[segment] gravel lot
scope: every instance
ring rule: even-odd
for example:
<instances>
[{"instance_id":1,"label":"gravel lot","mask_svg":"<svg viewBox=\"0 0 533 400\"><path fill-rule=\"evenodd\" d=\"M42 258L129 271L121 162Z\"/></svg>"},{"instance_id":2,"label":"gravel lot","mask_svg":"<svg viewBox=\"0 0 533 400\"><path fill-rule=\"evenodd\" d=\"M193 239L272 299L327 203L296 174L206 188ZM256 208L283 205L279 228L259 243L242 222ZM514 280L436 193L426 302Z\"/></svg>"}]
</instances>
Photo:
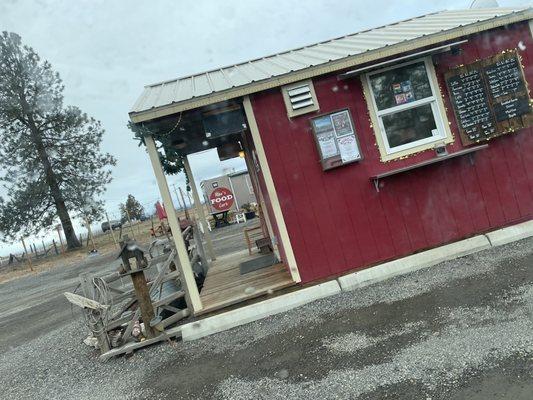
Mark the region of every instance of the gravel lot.
<instances>
[{"instance_id":1,"label":"gravel lot","mask_svg":"<svg viewBox=\"0 0 533 400\"><path fill-rule=\"evenodd\" d=\"M142 350L129 357L116 358L104 364L97 361L95 352L82 344L85 330L79 314L75 313L73 318L61 319L56 328L42 322L55 314L53 308L46 313L38 307L39 289L28 288L33 294L29 305L11 289L13 282L0 286L0 305L5 297L16 297L9 305L30 314L31 321L19 325L17 335L11 325L13 314L6 316L6 308L0 306L0 385L4 399L133 399L137 398L230 399L466 399L530 399L533 392L533 238L469 256L352 292L328 298L273 317L193 342L172 342ZM65 307L58 296L48 306ZM42 327L38 332L29 328L35 324Z\"/></svg>"}]
</instances>

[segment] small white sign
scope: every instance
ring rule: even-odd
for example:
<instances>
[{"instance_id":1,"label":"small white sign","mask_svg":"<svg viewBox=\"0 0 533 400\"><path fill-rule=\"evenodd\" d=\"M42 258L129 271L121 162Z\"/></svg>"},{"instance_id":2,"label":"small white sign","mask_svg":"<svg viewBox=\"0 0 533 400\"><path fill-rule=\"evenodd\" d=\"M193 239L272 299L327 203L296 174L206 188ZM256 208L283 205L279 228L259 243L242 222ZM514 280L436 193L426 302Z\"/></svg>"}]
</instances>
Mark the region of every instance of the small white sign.
<instances>
[{"instance_id":1,"label":"small white sign","mask_svg":"<svg viewBox=\"0 0 533 400\"><path fill-rule=\"evenodd\" d=\"M343 163L361 159L360 151L359 150L356 139L354 135L346 135L348 136L339 137L337 140L341 157Z\"/></svg>"}]
</instances>

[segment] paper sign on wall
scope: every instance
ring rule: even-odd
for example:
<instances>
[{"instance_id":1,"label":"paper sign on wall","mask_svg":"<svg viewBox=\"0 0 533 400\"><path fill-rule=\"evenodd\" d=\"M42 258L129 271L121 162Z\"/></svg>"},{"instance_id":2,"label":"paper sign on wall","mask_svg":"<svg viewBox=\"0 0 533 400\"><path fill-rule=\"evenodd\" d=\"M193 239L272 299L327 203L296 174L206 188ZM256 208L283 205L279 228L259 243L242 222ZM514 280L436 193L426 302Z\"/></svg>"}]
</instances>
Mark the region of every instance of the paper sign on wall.
<instances>
[{"instance_id":1,"label":"paper sign on wall","mask_svg":"<svg viewBox=\"0 0 533 400\"><path fill-rule=\"evenodd\" d=\"M316 143L319 151L322 165L324 170L333 168L362 159L352 120L348 109L346 109L310 119L314 134Z\"/></svg>"},{"instance_id":2,"label":"paper sign on wall","mask_svg":"<svg viewBox=\"0 0 533 400\"><path fill-rule=\"evenodd\" d=\"M344 163L360 159L360 155L356 139L354 135L348 135L338 139L338 142L340 154L343 164Z\"/></svg>"}]
</instances>

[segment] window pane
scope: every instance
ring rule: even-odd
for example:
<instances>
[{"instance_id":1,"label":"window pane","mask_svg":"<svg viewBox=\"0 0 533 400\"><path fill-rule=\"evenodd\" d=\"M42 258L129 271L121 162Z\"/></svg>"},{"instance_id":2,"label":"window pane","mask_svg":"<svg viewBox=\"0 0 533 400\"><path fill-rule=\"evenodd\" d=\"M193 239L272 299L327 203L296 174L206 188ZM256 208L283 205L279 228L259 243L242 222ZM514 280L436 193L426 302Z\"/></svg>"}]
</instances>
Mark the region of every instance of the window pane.
<instances>
[{"instance_id":1,"label":"window pane","mask_svg":"<svg viewBox=\"0 0 533 400\"><path fill-rule=\"evenodd\" d=\"M382 110L406 103L432 96L432 93L424 62L419 62L374 75L370 78L372 90L377 106L378 110Z\"/></svg>"},{"instance_id":2,"label":"window pane","mask_svg":"<svg viewBox=\"0 0 533 400\"><path fill-rule=\"evenodd\" d=\"M392 148L433 136L431 131L436 129L436 125L430 104L421 106L387 115L382 117L383 123L390 148Z\"/></svg>"}]
</instances>

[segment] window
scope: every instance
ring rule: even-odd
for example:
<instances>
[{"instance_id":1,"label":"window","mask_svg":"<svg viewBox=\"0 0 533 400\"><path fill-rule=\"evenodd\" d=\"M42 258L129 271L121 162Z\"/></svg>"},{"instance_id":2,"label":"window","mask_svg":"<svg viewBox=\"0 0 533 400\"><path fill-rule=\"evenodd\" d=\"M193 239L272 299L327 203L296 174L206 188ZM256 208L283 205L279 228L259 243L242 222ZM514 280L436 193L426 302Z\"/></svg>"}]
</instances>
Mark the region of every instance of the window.
<instances>
[{"instance_id":1,"label":"window","mask_svg":"<svg viewBox=\"0 0 533 400\"><path fill-rule=\"evenodd\" d=\"M312 81L309 80L296 83L282 87L282 92L289 118L311 112L318 111L319 109L318 103Z\"/></svg>"},{"instance_id":2,"label":"window","mask_svg":"<svg viewBox=\"0 0 533 400\"><path fill-rule=\"evenodd\" d=\"M388 160L430 148L437 142L450 141L449 129L443 121L444 110L436 84L436 77L430 59L423 59L374 72L366 75L365 89L372 99L369 105L377 135L383 160Z\"/></svg>"}]
</instances>

